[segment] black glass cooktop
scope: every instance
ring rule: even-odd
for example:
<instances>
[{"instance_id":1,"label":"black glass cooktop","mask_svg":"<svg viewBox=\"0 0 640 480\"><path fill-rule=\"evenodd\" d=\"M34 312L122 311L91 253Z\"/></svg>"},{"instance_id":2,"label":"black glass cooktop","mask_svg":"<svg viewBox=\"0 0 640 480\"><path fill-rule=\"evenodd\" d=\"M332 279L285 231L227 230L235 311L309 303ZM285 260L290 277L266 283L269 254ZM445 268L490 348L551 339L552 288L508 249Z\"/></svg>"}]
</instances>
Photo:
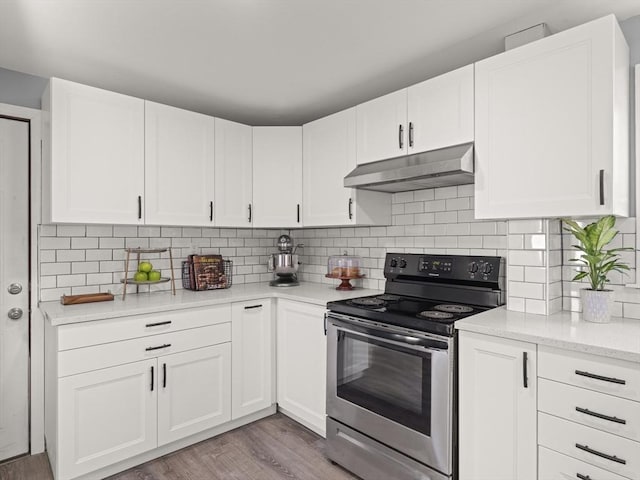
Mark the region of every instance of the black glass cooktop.
<instances>
[{"instance_id":1,"label":"black glass cooktop","mask_svg":"<svg viewBox=\"0 0 640 480\"><path fill-rule=\"evenodd\" d=\"M370 320L385 324L391 324L415 330L450 336L453 335L455 321L487 310L493 307L470 305L446 301L441 301L391 294L384 294L375 296L359 297L352 299L329 302L326 307L333 312L340 313Z\"/></svg>"}]
</instances>

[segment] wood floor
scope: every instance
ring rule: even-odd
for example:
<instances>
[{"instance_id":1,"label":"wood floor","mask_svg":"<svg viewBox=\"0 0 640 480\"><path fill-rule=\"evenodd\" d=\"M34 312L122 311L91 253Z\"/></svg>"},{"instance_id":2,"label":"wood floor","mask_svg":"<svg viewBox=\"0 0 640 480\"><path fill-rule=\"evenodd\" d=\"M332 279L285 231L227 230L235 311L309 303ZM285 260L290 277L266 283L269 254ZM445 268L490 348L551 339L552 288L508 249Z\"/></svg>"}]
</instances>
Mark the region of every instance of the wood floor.
<instances>
[{"instance_id":1,"label":"wood floor","mask_svg":"<svg viewBox=\"0 0 640 480\"><path fill-rule=\"evenodd\" d=\"M325 457L325 440L282 414L276 414L264 419L133 468L109 478L109 480L320 480L352 480L357 478L338 466L332 464ZM45 454L23 458L0 465L0 480L53 480Z\"/></svg>"}]
</instances>

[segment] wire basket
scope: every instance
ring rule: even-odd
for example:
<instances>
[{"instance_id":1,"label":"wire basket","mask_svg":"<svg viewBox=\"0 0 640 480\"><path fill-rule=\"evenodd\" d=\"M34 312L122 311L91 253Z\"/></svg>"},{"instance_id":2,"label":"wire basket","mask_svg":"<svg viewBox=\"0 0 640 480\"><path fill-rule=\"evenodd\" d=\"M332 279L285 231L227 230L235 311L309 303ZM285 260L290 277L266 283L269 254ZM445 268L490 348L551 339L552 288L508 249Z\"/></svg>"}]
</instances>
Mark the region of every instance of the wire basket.
<instances>
[{"instance_id":1,"label":"wire basket","mask_svg":"<svg viewBox=\"0 0 640 480\"><path fill-rule=\"evenodd\" d=\"M207 284L198 288L197 287L193 279L193 262L189 261L182 261L182 285L184 289L195 291L200 291L231 288L232 284L232 260L223 260L224 275L211 282L207 282Z\"/></svg>"}]
</instances>

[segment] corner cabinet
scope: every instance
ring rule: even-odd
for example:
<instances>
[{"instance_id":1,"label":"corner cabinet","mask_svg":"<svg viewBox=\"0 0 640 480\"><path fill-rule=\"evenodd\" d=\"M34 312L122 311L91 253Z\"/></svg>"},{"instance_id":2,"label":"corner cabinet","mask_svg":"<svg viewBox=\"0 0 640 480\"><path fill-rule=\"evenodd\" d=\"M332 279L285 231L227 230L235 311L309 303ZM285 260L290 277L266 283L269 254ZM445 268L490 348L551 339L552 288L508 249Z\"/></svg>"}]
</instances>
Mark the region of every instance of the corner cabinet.
<instances>
[{"instance_id":1,"label":"corner cabinet","mask_svg":"<svg viewBox=\"0 0 640 480\"><path fill-rule=\"evenodd\" d=\"M214 211L215 225L229 227L251 227L253 218L252 203L252 127L238 123L216 118L215 123L215 190Z\"/></svg>"},{"instance_id":2,"label":"corner cabinet","mask_svg":"<svg viewBox=\"0 0 640 480\"><path fill-rule=\"evenodd\" d=\"M171 225L212 226L214 222L213 208L214 196L214 155L215 119L212 117L156 103L145 101L145 223L153 225Z\"/></svg>"},{"instance_id":3,"label":"corner cabinet","mask_svg":"<svg viewBox=\"0 0 640 480\"><path fill-rule=\"evenodd\" d=\"M280 126L276 127L253 127L253 226L259 228L294 228L302 226L302 127L296 127Z\"/></svg>"},{"instance_id":4,"label":"corner cabinet","mask_svg":"<svg viewBox=\"0 0 640 480\"><path fill-rule=\"evenodd\" d=\"M459 335L459 480L489 479L494 480L537 480L536 432L537 400L536 345L529 343L462 331Z\"/></svg>"},{"instance_id":5,"label":"corner cabinet","mask_svg":"<svg viewBox=\"0 0 640 480\"><path fill-rule=\"evenodd\" d=\"M324 328L324 317L326 309L320 306L299 302L279 299L277 306L277 399L278 407L284 413L324 437L326 433L326 332Z\"/></svg>"},{"instance_id":6,"label":"corner cabinet","mask_svg":"<svg viewBox=\"0 0 640 480\"><path fill-rule=\"evenodd\" d=\"M343 186L343 178L356 167L356 107L304 124L303 129L302 221L305 227L361 225L391 225L391 194L387 193L347 188Z\"/></svg>"},{"instance_id":7,"label":"corner cabinet","mask_svg":"<svg viewBox=\"0 0 640 480\"><path fill-rule=\"evenodd\" d=\"M44 223L79 223L144 224L143 212L144 186L144 100L56 78L52 78L42 97L43 123L43 193L42 202Z\"/></svg>"},{"instance_id":8,"label":"corner cabinet","mask_svg":"<svg viewBox=\"0 0 640 480\"><path fill-rule=\"evenodd\" d=\"M629 207L628 178L629 174L628 129L629 65L629 50L615 17L610 15L478 62L475 66L475 118L476 136L475 210L476 218L516 218L601 215L610 214L627 216Z\"/></svg>"}]
</instances>

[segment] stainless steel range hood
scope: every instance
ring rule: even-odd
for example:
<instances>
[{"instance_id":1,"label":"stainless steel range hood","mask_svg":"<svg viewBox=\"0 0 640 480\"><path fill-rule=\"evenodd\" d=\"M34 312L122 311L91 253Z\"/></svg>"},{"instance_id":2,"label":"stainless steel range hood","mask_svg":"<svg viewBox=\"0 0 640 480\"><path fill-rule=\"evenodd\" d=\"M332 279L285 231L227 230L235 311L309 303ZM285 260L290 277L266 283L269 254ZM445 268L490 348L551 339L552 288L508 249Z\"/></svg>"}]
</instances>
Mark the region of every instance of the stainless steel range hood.
<instances>
[{"instance_id":1,"label":"stainless steel range hood","mask_svg":"<svg viewBox=\"0 0 640 480\"><path fill-rule=\"evenodd\" d=\"M474 182L473 171L473 143L467 143L451 147L359 165L344 178L344 186L384 192L398 192L445 186L469 184Z\"/></svg>"}]
</instances>

